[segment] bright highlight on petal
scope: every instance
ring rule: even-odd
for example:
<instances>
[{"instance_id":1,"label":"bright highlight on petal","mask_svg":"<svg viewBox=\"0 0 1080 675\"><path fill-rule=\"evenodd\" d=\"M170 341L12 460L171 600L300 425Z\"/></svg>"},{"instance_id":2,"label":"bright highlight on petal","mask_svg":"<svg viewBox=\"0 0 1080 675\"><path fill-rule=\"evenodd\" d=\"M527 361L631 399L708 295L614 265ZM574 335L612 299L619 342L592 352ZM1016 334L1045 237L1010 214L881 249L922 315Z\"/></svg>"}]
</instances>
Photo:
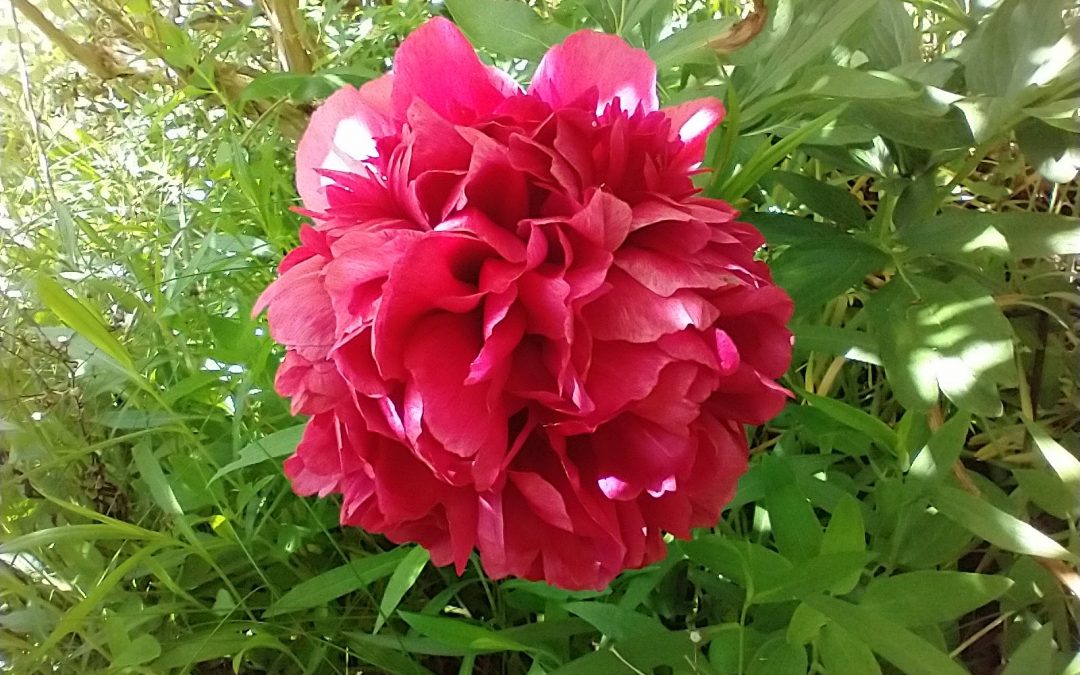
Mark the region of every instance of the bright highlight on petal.
<instances>
[{"instance_id":1,"label":"bright highlight on petal","mask_svg":"<svg viewBox=\"0 0 1080 675\"><path fill-rule=\"evenodd\" d=\"M707 137L724 116L720 101L706 98L659 110L655 68L646 54L616 37L590 31L577 32L547 52L526 94L507 75L483 64L453 23L435 18L406 39L395 56L393 74L335 93L315 113L297 151L297 187L312 221L256 307L268 310L271 335L287 349L275 383L297 414L311 415L301 445L284 466L297 495L342 495L341 522L428 548L434 563L462 570L474 550L490 577L518 576L572 589L602 589L624 569L642 567L665 555L665 534L688 537L692 528L714 525L747 464L744 424L759 423L780 411L788 393L773 381L787 369L791 354L790 301L754 254L763 239L726 202L700 197L689 176L702 160Z\"/></svg>"}]
</instances>

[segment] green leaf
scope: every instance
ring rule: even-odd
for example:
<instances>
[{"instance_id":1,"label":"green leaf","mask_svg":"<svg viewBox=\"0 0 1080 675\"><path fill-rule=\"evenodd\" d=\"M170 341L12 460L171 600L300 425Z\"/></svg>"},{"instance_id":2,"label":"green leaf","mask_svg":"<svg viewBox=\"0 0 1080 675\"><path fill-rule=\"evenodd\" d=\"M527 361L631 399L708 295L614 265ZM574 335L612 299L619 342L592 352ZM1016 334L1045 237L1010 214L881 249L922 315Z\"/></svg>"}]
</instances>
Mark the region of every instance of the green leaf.
<instances>
[{"instance_id":1,"label":"green leaf","mask_svg":"<svg viewBox=\"0 0 1080 675\"><path fill-rule=\"evenodd\" d=\"M211 483L226 475L234 472L240 469L292 454L298 445L306 425L302 424L269 434L261 439L256 439L240 450L238 459L221 468L211 479Z\"/></svg>"},{"instance_id":2,"label":"green leaf","mask_svg":"<svg viewBox=\"0 0 1080 675\"><path fill-rule=\"evenodd\" d=\"M150 491L150 495L162 510L169 515L182 515L183 511L159 463L152 450L149 442L144 441L137 444L133 450L133 456L142 478L146 483Z\"/></svg>"},{"instance_id":3,"label":"green leaf","mask_svg":"<svg viewBox=\"0 0 1080 675\"><path fill-rule=\"evenodd\" d=\"M380 75L373 70L353 68L341 68L321 71L316 73L270 72L263 73L254 78L241 92L240 102L259 100L272 100L287 98L299 103L324 98L347 85L358 86Z\"/></svg>"},{"instance_id":4,"label":"green leaf","mask_svg":"<svg viewBox=\"0 0 1080 675\"><path fill-rule=\"evenodd\" d=\"M84 542L104 540L148 540L167 539L166 535L125 524L88 524L66 525L38 530L6 539L0 546L0 554L12 554L33 550L63 542Z\"/></svg>"},{"instance_id":5,"label":"green leaf","mask_svg":"<svg viewBox=\"0 0 1080 675\"><path fill-rule=\"evenodd\" d=\"M549 47L564 40L570 33L570 29L541 19L532 8L525 4L511 0L444 0L457 24L475 46L506 56L536 61L542 57Z\"/></svg>"},{"instance_id":6,"label":"green leaf","mask_svg":"<svg viewBox=\"0 0 1080 675\"><path fill-rule=\"evenodd\" d=\"M160 655L162 650L160 642L152 634L143 634L138 636L129 643L127 647L112 660L110 667L119 670L140 665L154 660Z\"/></svg>"},{"instance_id":7,"label":"green leaf","mask_svg":"<svg viewBox=\"0 0 1080 675\"><path fill-rule=\"evenodd\" d=\"M63 615L47 638L37 644L29 658L29 662L37 662L67 635L79 630L91 613L98 609L99 605L105 601L108 594L123 582L145 560L168 543L162 540L145 545L126 558L101 579L96 580L84 597Z\"/></svg>"},{"instance_id":8,"label":"green leaf","mask_svg":"<svg viewBox=\"0 0 1080 675\"><path fill-rule=\"evenodd\" d=\"M606 636L618 641L632 639L634 636L664 630L663 626L654 618L610 604L598 602L576 602L563 605L567 611L585 620Z\"/></svg>"},{"instance_id":9,"label":"green leaf","mask_svg":"<svg viewBox=\"0 0 1080 675\"><path fill-rule=\"evenodd\" d=\"M1044 257L1055 255L1068 255L1080 253L1080 220L1054 214L1021 212L986 213L957 208L949 208L932 218L905 226L898 231L897 240L913 252L926 255L963 254L986 250L1005 256L1010 255L1017 258Z\"/></svg>"},{"instance_id":10,"label":"green leaf","mask_svg":"<svg viewBox=\"0 0 1080 675\"><path fill-rule=\"evenodd\" d=\"M396 675L433 675L432 671L417 663L412 657L393 648L361 641L354 638L354 634L344 634L352 640L354 654L358 658L376 667L378 672L384 672Z\"/></svg>"},{"instance_id":11,"label":"green leaf","mask_svg":"<svg viewBox=\"0 0 1080 675\"><path fill-rule=\"evenodd\" d=\"M1029 162L1047 180L1058 183L1068 183L1075 178L1080 167L1080 134L1068 132L1035 118L1028 118L1015 128L1015 133L1017 141Z\"/></svg>"},{"instance_id":12,"label":"green leaf","mask_svg":"<svg viewBox=\"0 0 1080 675\"><path fill-rule=\"evenodd\" d=\"M411 626L419 632L431 638L450 646L461 648L471 652L494 651L530 651L535 649L511 639L501 636L498 632L469 623L462 619L430 616L403 611L398 614Z\"/></svg>"},{"instance_id":13,"label":"green leaf","mask_svg":"<svg viewBox=\"0 0 1080 675\"><path fill-rule=\"evenodd\" d=\"M889 257L880 250L830 226L804 218L772 213L747 213L741 218L758 228L766 238L770 248L784 246L788 247L770 260L776 283L788 291L796 303L799 315L812 312L839 295L862 283L866 276L883 268L889 261Z\"/></svg>"},{"instance_id":14,"label":"green leaf","mask_svg":"<svg viewBox=\"0 0 1080 675\"><path fill-rule=\"evenodd\" d=\"M1048 623L1037 630L1020 644L1007 660L1006 667L1001 671L1001 675L1052 675L1055 652L1053 648L1053 625Z\"/></svg>"},{"instance_id":15,"label":"green leaf","mask_svg":"<svg viewBox=\"0 0 1080 675\"><path fill-rule=\"evenodd\" d=\"M690 632L659 629L654 632L636 635L634 639L612 645L608 645L563 665L552 671L549 675L593 675L597 673L632 673L651 672L660 667L684 667L688 662L692 663L699 646L690 640ZM704 635L708 629L698 632L699 636Z\"/></svg>"},{"instance_id":16,"label":"green leaf","mask_svg":"<svg viewBox=\"0 0 1080 675\"><path fill-rule=\"evenodd\" d=\"M879 655L909 675L967 675L966 671L947 655L916 634L869 609L825 596L810 596L803 601L823 614Z\"/></svg>"},{"instance_id":17,"label":"green leaf","mask_svg":"<svg viewBox=\"0 0 1080 675\"><path fill-rule=\"evenodd\" d=\"M863 30L851 32L847 40L852 46L866 54L871 68L888 69L908 64L921 64L923 60L921 52L921 36L916 30L907 8L902 2L881 2L875 4L871 14L864 23Z\"/></svg>"},{"instance_id":18,"label":"green leaf","mask_svg":"<svg viewBox=\"0 0 1080 675\"><path fill-rule=\"evenodd\" d=\"M1072 133L1080 133L1080 117L1075 113L1080 107L1080 97L1072 96L1033 107L1025 108L1023 112L1048 124L1058 129Z\"/></svg>"},{"instance_id":19,"label":"green leaf","mask_svg":"<svg viewBox=\"0 0 1080 675\"><path fill-rule=\"evenodd\" d=\"M737 64L761 58L747 74L751 81L744 96L747 103L763 94L782 89L790 78L834 46L836 40L852 29L875 4L858 0L837 0L826 5L812 3L778 2L769 14L767 25L762 34L745 48L734 53L730 59Z\"/></svg>"},{"instance_id":20,"label":"green leaf","mask_svg":"<svg viewBox=\"0 0 1080 675\"><path fill-rule=\"evenodd\" d=\"M1080 511L1080 492L1069 488L1055 475L1043 469L1025 469L1013 468L1012 472L1025 496L1041 509L1056 517L1067 520Z\"/></svg>"},{"instance_id":21,"label":"green leaf","mask_svg":"<svg viewBox=\"0 0 1080 675\"><path fill-rule=\"evenodd\" d=\"M772 173L773 178L813 212L841 225L852 227L860 227L866 224L866 215L856 198L846 189L822 182L803 174L777 170Z\"/></svg>"},{"instance_id":22,"label":"green leaf","mask_svg":"<svg viewBox=\"0 0 1080 675\"><path fill-rule=\"evenodd\" d=\"M919 97L922 88L909 81L887 72L877 71L867 71L833 65L825 65L807 69L793 89L791 93L801 94L806 93L818 96L848 99L872 99L901 100Z\"/></svg>"},{"instance_id":23,"label":"green leaf","mask_svg":"<svg viewBox=\"0 0 1080 675\"><path fill-rule=\"evenodd\" d=\"M763 465L765 480L765 504L777 549L791 561L807 560L819 554L823 534L820 524L809 501L798 485L790 466L781 458L767 456Z\"/></svg>"},{"instance_id":24,"label":"green leaf","mask_svg":"<svg viewBox=\"0 0 1080 675\"><path fill-rule=\"evenodd\" d=\"M974 139L965 116L960 109L949 106L917 105L911 104L899 106L888 100L864 100L853 103L844 116L845 121L861 124L890 140L916 148L936 150L960 149L971 145Z\"/></svg>"},{"instance_id":25,"label":"green leaf","mask_svg":"<svg viewBox=\"0 0 1080 675\"><path fill-rule=\"evenodd\" d=\"M840 105L801 125L797 130L785 136L774 144L766 144L747 161L738 172L729 177L716 192L717 196L730 200L738 199L744 195L769 171L782 159L820 132L836 122L844 110L844 105Z\"/></svg>"},{"instance_id":26,"label":"green leaf","mask_svg":"<svg viewBox=\"0 0 1080 675\"><path fill-rule=\"evenodd\" d=\"M827 624L822 629L817 644L824 671L830 675L881 675L881 669L871 649L838 624Z\"/></svg>"},{"instance_id":27,"label":"green leaf","mask_svg":"<svg viewBox=\"0 0 1080 675\"><path fill-rule=\"evenodd\" d=\"M135 372L135 366L127 352L110 331L98 314L82 301L69 295L59 283L43 273L39 273L35 278L37 293L47 308L51 311L64 323L88 340L96 347L130 372Z\"/></svg>"},{"instance_id":28,"label":"green leaf","mask_svg":"<svg viewBox=\"0 0 1080 675\"><path fill-rule=\"evenodd\" d=\"M927 495L951 473L953 464L959 459L964 448L970 423L970 415L963 413L957 413L932 434L926 445L915 458L908 472L906 486L912 498Z\"/></svg>"},{"instance_id":29,"label":"green leaf","mask_svg":"<svg viewBox=\"0 0 1080 675\"><path fill-rule=\"evenodd\" d=\"M958 54L965 65L965 80L972 91L1012 99L1019 103L1055 78L1074 73L1078 65L1075 58L1077 46L1067 33L1062 16L1069 4L1063 0L1003 0L988 19L980 23L974 34L964 41ZM1035 54L1054 54L1053 58L1031 58Z\"/></svg>"},{"instance_id":30,"label":"green leaf","mask_svg":"<svg viewBox=\"0 0 1080 675\"><path fill-rule=\"evenodd\" d=\"M377 633L385 622L391 616L406 593L410 590L429 561L430 556L426 549L416 546L411 549L398 565L391 576L380 604L380 610L372 632Z\"/></svg>"},{"instance_id":31,"label":"green leaf","mask_svg":"<svg viewBox=\"0 0 1080 675\"><path fill-rule=\"evenodd\" d=\"M966 277L959 277L947 283L924 277L908 275L893 280L874 295L869 304L872 330L879 342L886 373L898 399L906 408L925 411L938 401L938 388L960 408L988 416L1001 415L1002 408L996 385L1014 382L1012 328L985 288Z\"/></svg>"},{"instance_id":32,"label":"green leaf","mask_svg":"<svg viewBox=\"0 0 1080 675\"><path fill-rule=\"evenodd\" d=\"M1037 448L1053 471L1069 491L1076 495L1080 495L1080 460L1058 443L1045 432L1042 427L1028 419L1024 419L1024 423L1032 437Z\"/></svg>"},{"instance_id":33,"label":"green leaf","mask_svg":"<svg viewBox=\"0 0 1080 675\"><path fill-rule=\"evenodd\" d=\"M898 238L904 237L908 229L920 229L924 222L932 218L940 205L940 196L937 184L936 170L930 169L910 180L902 182L902 189L893 214L893 220L897 228ZM927 232L930 236L939 236L947 233L935 229ZM916 235L909 239L917 245L922 245L922 239Z\"/></svg>"},{"instance_id":34,"label":"green leaf","mask_svg":"<svg viewBox=\"0 0 1080 675\"><path fill-rule=\"evenodd\" d=\"M733 17L728 16L693 23L671 34L649 49L649 54L659 71L689 63L715 63L718 59L717 52L709 45L712 41L726 33L736 23Z\"/></svg>"},{"instance_id":35,"label":"green leaf","mask_svg":"<svg viewBox=\"0 0 1080 675\"><path fill-rule=\"evenodd\" d=\"M245 653L253 649L270 649L289 656L295 665L302 667L290 649L277 639L263 630L261 626L237 622L217 624L210 630L184 633L164 647L162 655L153 663L153 672L167 672L177 669L189 670L193 665Z\"/></svg>"},{"instance_id":36,"label":"green leaf","mask_svg":"<svg viewBox=\"0 0 1080 675\"><path fill-rule=\"evenodd\" d=\"M265 615L268 618L326 604L340 597L366 587L375 581L392 574L402 560L408 553L408 549L400 547L386 552L371 555L304 580L292 588L270 606Z\"/></svg>"},{"instance_id":37,"label":"green leaf","mask_svg":"<svg viewBox=\"0 0 1080 675\"><path fill-rule=\"evenodd\" d=\"M1030 525L996 508L986 501L964 491L945 486L939 486L931 499L932 504L947 517L977 536L998 547L1012 552L1053 559L1074 560L1074 556L1055 541Z\"/></svg>"},{"instance_id":38,"label":"green leaf","mask_svg":"<svg viewBox=\"0 0 1080 675\"><path fill-rule=\"evenodd\" d=\"M843 356L848 359L877 365L881 363L876 341L869 333L852 329L841 328L825 325L797 325L793 327L796 348L838 356Z\"/></svg>"},{"instance_id":39,"label":"green leaf","mask_svg":"<svg viewBox=\"0 0 1080 675\"><path fill-rule=\"evenodd\" d=\"M706 568L731 580L742 588L752 591L756 588L765 588L778 585L783 578L789 573L793 566L784 556L766 547L744 540L733 540L717 535L707 535L691 541L681 543L681 547L690 559Z\"/></svg>"},{"instance_id":40,"label":"green leaf","mask_svg":"<svg viewBox=\"0 0 1080 675\"><path fill-rule=\"evenodd\" d=\"M846 493L833 510L825 531L821 548L822 555L841 553L861 553L866 551L866 535L864 521L859 501ZM861 575L861 569L852 572L846 579L839 580L828 589L835 595L841 595L851 592L858 585Z\"/></svg>"},{"instance_id":41,"label":"green leaf","mask_svg":"<svg viewBox=\"0 0 1080 675\"><path fill-rule=\"evenodd\" d=\"M757 590L752 599L754 603L782 602L795 598L801 598L809 594L819 593L829 590L853 576L857 582L859 575L871 558L869 554L863 551L824 554L816 556L796 565L775 585Z\"/></svg>"},{"instance_id":42,"label":"green leaf","mask_svg":"<svg viewBox=\"0 0 1080 675\"><path fill-rule=\"evenodd\" d=\"M804 645L817 639L821 629L829 621L822 614L804 603L800 603L792 614L785 633L786 638L791 644Z\"/></svg>"},{"instance_id":43,"label":"green leaf","mask_svg":"<svg viewBox=\"0 0 1080 675\"><path fill-rule=\"evenodd\" d=\"M788 642L782 636L771 640L762 645L750 660L747 669L747 675L806 675L808 667L808 658L805 648L800 645L794 645Z\"/></svg>"},{"instance_id":44,"label":"green leaf","mask_svg":"<svg viewBox=\"0 0 1080 675\"><path fill-rule=\"evenodd\" d=\"M922 570L886 577L877 577L871 581L860 601L860 606L872 610L882 616L903 626L918 626L955 620L1003 595L1013 584L1012 580L1003 576L946 571Z\"/></svg>"},{"instance_id":45,"label":"green leaf","mask_svg":"<svg viewBox=\"0 0 1080 675\"><path fill-rule=\"evenodd\" d=\"M890 427L879 419L857 408L838 400L820 396L805 391L800 394L812 405L836 421L865 435L885 451L895 456L898 452L898 443L896 432Z\"/></svg>"}]
</instances>

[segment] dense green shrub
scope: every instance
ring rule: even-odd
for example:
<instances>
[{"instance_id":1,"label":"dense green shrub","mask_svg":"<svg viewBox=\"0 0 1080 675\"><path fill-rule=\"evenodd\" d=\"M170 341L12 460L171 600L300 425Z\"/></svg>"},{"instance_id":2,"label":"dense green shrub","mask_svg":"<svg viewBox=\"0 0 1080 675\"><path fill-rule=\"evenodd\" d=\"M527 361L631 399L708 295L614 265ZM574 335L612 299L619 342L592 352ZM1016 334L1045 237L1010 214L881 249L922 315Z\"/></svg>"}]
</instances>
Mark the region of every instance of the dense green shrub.
<instances>
[{"instance_id":1,"label":"dense green shrub","mask_svg":"<svg viewBox=\"0 0 1080 675\"><path fill-rule=\"evenodd\" d=\"M632 672L911 674L986 673L1076 675L1080 480L1077 374L1077 167L1080 162L1076 4L1062 0L768 0L581 0L297 3L38 2L18 0L1 10L0 81L3 139L0 277L0 667L16 672ZM648 49L661 68L661 96L667 103L709 95L724 99L730 115L711 141L704 192L732 201L764 232L775 277L796 299L796 360L783 382L798 395L775 422L752 431L753 461L721 523L688 542L672 542L663 564L625 574L604 593L569 593L533 582L489 582L473 567L462 577L427 564L426 552L338 526L334 503L295 498L280 470L301 426L271 388L280 354L249 310L299 229L290 169L293 142L314 102L346 82L360 83L384 70L402 37L433 13L448 13L491 59L527 80L544 48L578 27L600 27Z\"/></svg>"}]
</instances>

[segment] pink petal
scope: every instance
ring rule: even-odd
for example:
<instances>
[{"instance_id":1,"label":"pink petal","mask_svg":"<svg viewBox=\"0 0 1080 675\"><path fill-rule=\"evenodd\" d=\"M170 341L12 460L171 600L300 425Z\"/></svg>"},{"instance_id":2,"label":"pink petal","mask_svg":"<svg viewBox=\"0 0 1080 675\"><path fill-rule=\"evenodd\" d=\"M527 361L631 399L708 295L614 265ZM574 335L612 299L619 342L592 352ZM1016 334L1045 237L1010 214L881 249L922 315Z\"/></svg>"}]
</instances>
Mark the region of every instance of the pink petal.
<instances>
[{"instance_id":1,"label":"pink petal","mask_svg":"<svg viewBox=\"0 0 1080 675\"><path fill-rule=\"evenodd\" d=\"M653 423L631 414L627 414L597 429L592 438L592 446L596 455L599 487L609 499L618 500L632 499L647 491L655 496L675 489L679 478L687 474L694 459L696 439L683 435L674 434Z\"/></svg>"},{"instance_id":2,"label":"pink petal","mask_svg":"<svg viewBox=\"0 0 1080 675\"><path fill-rule=\"evenodd\" d=\"M607 278L613 289L583 308L583 316L591 329L594 338L602 340L624 340L630 342L652 342L664 335L692 326L703 329L712 324L718 317L718 311L697 293L690 290L680 290L665 298L654 293L618 269L612 269Z\"/></svg>"},{"instance_id":3,"label":"pink petal","mask_svg":"<svg viewBox=\"0 0 1080 675\"><path fill-rule=\"evenodd\" d=\"M570 226L594 243L608 251L615 251L625 240L630 231L632 213L630 207L623 201L601 190L596 190L584 208L570 219Z\"/></svg>"},{"instance_id":4,"label":"pink petal","mask_svg":"<svg viewBox=\"0 0 1080 675\"><path fill-rule=\"evenodd\" d=\"M671 122L671 139L681 141L685 146L678 154L678 161L685 162L687 166L701 162L703 158L708 135L723 119L725 112L724 107L719 100L712 98L701 98L672 107L663 109L663 113Z\"/></svg>"},{"instance_id":5,"label":"pink petal","mask_svg":"<svg viewBox=\"0 0 1080 675\"><path fill-rule=\"evenodd\" d=\"M567 511L566 503L556 487L534 472L509 471L510 480L538 516L547 523L566 531L574 531L573 523Z\"/></svg>"},{"instance_id":6,"label":"pink petal","mask_svg":"<svg viewBox=\"0 0 1080 675\"><path fill-rule=\"evenodd\" d=\"M474 457L485 445L496 445L504 449L506 444L506 420L499 405L491 410L488 406L488 388L485 384L464 385L469 373L469 366L480 350L480 336L471 317L442 313L430 316L417 324L404 351L404 364L409 376L406 387L406 399L413 390L423 403L422 420L425 426L447 451L459 457Z\"/></svg>"},{"instance_id":7,"label":"pink petal","mask_svg":"<svg viewBox=\"0 0 1080 675\"><path fill-rule=\"evenodd\" d=\"M716 329L715 334L715 341L719 366L720 375L729 375L736 371L739 367L741 362L740 354L737 346L728 333L720 329Z\"/></svg>"},{"instance_id":8,"label":"pink petal","mask_svg":"<svg viewBox=\"0 0 1080 675\"><path fill-rule=\"evenodd\" d=\"M393 71L396 78L392 98L394 112L397 119L403 119L414 97L422 99L443 117L453 122L467 124L492 112L506 97L510 86L505 76L495 74L479 60L472 46L456 26L445 18L435 17L416 30L405 39L394 57Z\"/></svg>"},{"instance_id":9,"label":"pink petal","mask_svg":"<svg viewBox=\"0 0 1080 675\"><path fill-rule=\"evenodd\" d=\"M646 111L658 110L658 98L656 92L656 67L644 50L631 47L619 37L583 29L571 35L563 43L553 46L542 59L528 91L555 108L576 107L589 107L601 112L617 99L622 110L632 112L640 106Z\"/></svg>"},{"instance_id":10,"label":"pink petal","mask_svg":"<svg viewBox=\"0 0 1080 675\"><path fill-rule=\"evenodd\" d=\"M357 88L347 85L330 96L313 114L308 126L297 147L296 164L296 185L306 208L321 212L329 206L324 186L332 181L317 174L318 168L364 173L363 161L377 156L376 138L394 135L397 131L390 117L390 91L393 86L393 75L386 74Z\"/></svg>"},{"instance_id":11,"label":"pink petal","mask_svg":"<svg viewBox=\"0 0 1080 675\"><path fill-rule=\"evenodd\" d=\"M494 325L491 334L487 336L482 349L470 365L469 373L466 383L471 384L482 382L492 377L500 367L509 367L510 357L514 349L519 343L525 332L526 321L520 309L514 308L505 318Z\"/></svg>"},{"instance_id":12,"label":"pink petal","mask_svg":"<svg viewBox=\"0 0 1080 675\"><path fill-rule=\"evenodd\" d=\"M267 288L256 302L255 311L268 307L268 319L271 335L275 341L295 349L308 360L321 360L335 341L335 320L332 305L323 284L325 258L318 256L303 261L292 267Z\"/></svg>"},{"instance_id":13,"label":"pink petal","mask_svg":"<svg viewBox=\"0 0 1080 675\"><path fill-rule=\"evenodd\" d=\"M286 460L284 467L286 475L291 480L294 493L303 496L318 494L321 498L336 491L342 476L342 470L335 433L335 417L333 413L324 413L314 416L305 428L295 454Z\"/></svg>"},{"instance_id":14,"label":"pink petal","mask_svg":"<svg viewBox=\"0 0 1080 675\"><path fill-rule=\"evenodd\" d=\"M429 234L413 244L407 253L399 258L391 269L374 323L374 353L383 377L401 378L403 374L400 358L406 339L419 319L430 312L441 309L453 312L469 312L478 305L482 297L471 279L461 279L462 274L474 267L478 269L483 259L491 252L487 245L461 233L446 232Z\"/></svg>"},{"instance_id":15,"label":"pink petal","mask_svg":"<svg viewBox=\"0 0 1080 675\"><path fill-rule=\"evenodd\" d=\"M596 342L591 365L586 382L587 391L597 407L596 412L602 423L619 412L629 403L643 399L655 388L662 369L674 360L653 344L637 344L626 342Z\"/></svg>"},{"instance_id":16,"label":"pink petal","mask_svg":"<svg viewBox=\"0 0 1080 675\"><path fill-rule=\"evenodd\" d=\"M715 270L705 267L700 260L683 256L673 256L660 252L636 248L626 248L616 254L615 265L633 277L641 284L656 294L667 297L682 289L691 288L715 288L723 283L724 277Z\"/></svg>"}]
</instances>

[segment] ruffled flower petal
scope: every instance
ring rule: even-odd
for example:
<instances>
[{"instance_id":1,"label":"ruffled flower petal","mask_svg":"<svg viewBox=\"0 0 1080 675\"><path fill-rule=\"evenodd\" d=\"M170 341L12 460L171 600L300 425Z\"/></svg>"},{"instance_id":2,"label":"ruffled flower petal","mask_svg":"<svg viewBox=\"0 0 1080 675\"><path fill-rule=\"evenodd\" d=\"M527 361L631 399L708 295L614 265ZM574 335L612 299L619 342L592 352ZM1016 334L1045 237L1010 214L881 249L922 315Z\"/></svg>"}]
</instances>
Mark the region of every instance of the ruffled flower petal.
<instances>
[{"instance_id":1,"label":"ruffled flower petal","mask_svg":"<svg viewBox=\"0 0 1080 675\"><path fill-rule=\"evenodd\" d=\"M659 106L656 90L656 68L645 50L633 48L617 36L591 31L580 31L568 37L563 43L553 46L542 59L528 91L556 109L567 107L584 107L600 113L614 103L623 111L630 112L640 109L647 111L657 110Z\"/></svg>"},{"instance_id":2,"label":"ruffled flower petal","mask_svg":"<svg viewBox=\"0 0 1080 675\"><path fill-rule=\"evenodd\" d=\"M481 63L456 26L436 18L412 34L397 52L392 75L336 93L315 113L297 152L297 184L311 222L254 309L267 310L271 336L287 349L275 383L295 413L312 415L296 453L285 462L285 471L299 495L341 494L341 523L427 547L435 564L463 569L475 549L488 576L542 580L569 589L602 589L624 569L644 566L665 555L665 533L688 538L693 527L714 525L747 464L744 424L761 423L777 413L790 394L775 382L791 362L790 301L754 254L764 241L727 203L699 196L690 178L724 109L710 98L658 111L655 69L645 53L610 35L577 32L545 55L527 95L507 75Z\"/></svg>"}]
</instances>

